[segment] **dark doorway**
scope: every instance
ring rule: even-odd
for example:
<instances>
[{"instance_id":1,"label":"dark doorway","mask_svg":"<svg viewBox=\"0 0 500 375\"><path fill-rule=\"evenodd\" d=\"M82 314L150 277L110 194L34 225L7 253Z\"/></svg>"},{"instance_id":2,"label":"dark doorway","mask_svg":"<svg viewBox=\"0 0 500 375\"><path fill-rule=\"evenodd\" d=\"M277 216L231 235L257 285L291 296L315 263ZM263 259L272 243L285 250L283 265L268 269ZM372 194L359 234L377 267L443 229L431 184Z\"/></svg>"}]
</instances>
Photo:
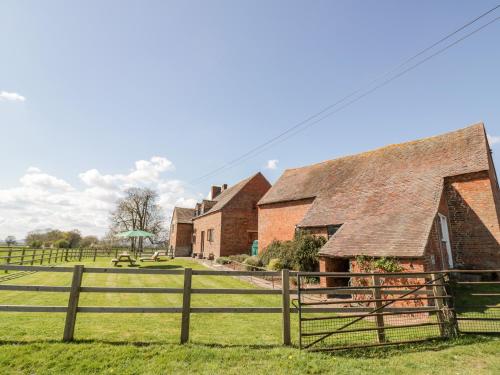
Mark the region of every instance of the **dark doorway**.
<instances>
[{"instance_id":1,"label":"dark doorway","mask_svg":"<svg viewBox=\"0 0 500 375\"><path fill-rule=\"evenodd\" d=\"M200 247L200 251L203 255L204 251L204 247L205 235L205 231L201 231Z\"/></svg>"},{"instance_id":2,"label":"dark doorway","mask_svg":"<svg viewBox=\"0 0 500 375\"><path fill-rule=\"evenodd\" d=\"M350 263L349 259L339 258L336 258L332 259L332 271L335 272L350 272ZM348 286L350 280L349 276L344 278L334 278L334 285L331 286L334 286L339 287L344 286Z\"/></svg>"}]
</instances>

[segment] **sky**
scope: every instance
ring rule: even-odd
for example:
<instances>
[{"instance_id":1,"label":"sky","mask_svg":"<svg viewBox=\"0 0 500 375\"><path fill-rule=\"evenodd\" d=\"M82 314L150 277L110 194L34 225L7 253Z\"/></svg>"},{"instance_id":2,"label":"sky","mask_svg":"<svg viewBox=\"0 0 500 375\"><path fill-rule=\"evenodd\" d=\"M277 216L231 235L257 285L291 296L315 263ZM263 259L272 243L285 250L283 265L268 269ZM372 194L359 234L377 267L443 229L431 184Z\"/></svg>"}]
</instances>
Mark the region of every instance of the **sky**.
<instances>
[{"instance_id":1,"label":"sky","mask_svg":"<svg viewBox=\"0 0 500 375\"><path fill-rule=\"evenodd\" d=\"M11 234L23 238L29 231L47 228L79 229L85 234L105 234L109 212L127 187L148 186L157 190L167 218L175 204L188 207L206 196L211 185L232 184L260 170L273 183L284 170L392 144L444 133L483 121L489 134L496 166L500 165L500 73L500 22L496 22L375 91L290 138L232 166L199 179L356 90L494 6L496 1L254 1L50 1L3 0L0 4L0 169L0 240ZM482 24L500 15L499 9L448 41L449 43Z\"/></svg>"}]
</instances>

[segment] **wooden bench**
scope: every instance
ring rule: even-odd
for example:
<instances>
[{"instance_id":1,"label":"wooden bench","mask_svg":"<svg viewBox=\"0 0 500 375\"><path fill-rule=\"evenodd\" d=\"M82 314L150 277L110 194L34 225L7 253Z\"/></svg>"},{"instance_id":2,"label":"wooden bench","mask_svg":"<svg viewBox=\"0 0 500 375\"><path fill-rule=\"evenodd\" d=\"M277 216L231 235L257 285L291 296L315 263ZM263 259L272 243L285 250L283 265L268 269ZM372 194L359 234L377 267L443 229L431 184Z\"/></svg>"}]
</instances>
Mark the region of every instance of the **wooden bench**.
<instances>
[{"instance_id":1,"label":"wooden bench","mask_svg":"<svg viewBox=\"0 0 500 375\"><path fill-rule=\"evenodd\" d=\"M137 265L135 264L136 260L132 258L131 257L130 255L126 254L122 254L117 258L115 258L111 260L111 261L115 267L116 265L117 267L118 263L129 263L131 267Z\"/></svg>"}]
</instances>

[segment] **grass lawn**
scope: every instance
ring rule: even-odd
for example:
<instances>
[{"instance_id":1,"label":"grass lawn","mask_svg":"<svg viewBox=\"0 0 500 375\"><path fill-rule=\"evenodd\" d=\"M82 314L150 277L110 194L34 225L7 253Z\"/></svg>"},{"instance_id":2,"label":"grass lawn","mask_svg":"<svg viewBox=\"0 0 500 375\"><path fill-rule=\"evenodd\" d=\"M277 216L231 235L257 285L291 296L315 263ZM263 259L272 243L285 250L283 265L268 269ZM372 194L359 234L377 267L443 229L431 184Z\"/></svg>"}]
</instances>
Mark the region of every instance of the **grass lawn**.
<instances>
[{"instance_id":1,"label":"grass lawn","mask_svg":"<svg viewBox=\"0 0 500 375\"><path fill-rule=\"evenodd\" d=\"M75 334L76 342L69 344L61 343L65 315L61 313L0 313L0 370L2 374L101 373L136 374L140 373L157 374L161 373L252 374L356 373L413 374L483 374L500 373L500 339L476 336L445 342L439 341L397 348L367 349L327 354L301 352L297 348L281 348L281 314L191 314L190 345L178 345L180 332L180 314L78 314ZM181 306L181 295L167 294L114 294L82 293L79 306ZM84 274L83 286L131 286L182 287L183 276L98 274ZM280 296L244 295L192 295L192 306L280 306ZM0 291L0 304L67 305L67 293L4 292ZM35 273L5 283L11 284L70 285L71 273ZM193 288L252 288L248 283L231 277L211 276L193 276ZM182 267L203 268L185 259L161 263L163 267L178 268ZM292 314L292 335L296 343L298 329L297 316ZM95 262L87 262L88 266L109 266L108 259ZM159 266L148 262L147 266Z\"/></svg>"}]
</instances>

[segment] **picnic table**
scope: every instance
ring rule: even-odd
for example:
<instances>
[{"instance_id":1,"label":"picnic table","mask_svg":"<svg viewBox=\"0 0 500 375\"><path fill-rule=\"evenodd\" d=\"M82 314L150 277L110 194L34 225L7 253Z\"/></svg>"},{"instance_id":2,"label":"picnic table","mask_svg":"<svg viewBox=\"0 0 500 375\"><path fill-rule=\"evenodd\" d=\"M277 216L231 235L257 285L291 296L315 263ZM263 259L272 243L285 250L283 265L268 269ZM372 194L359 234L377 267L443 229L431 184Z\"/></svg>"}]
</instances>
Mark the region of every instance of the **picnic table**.
<instances>
[{"instance_id":1,"label":"picnic table","mask_svg":"<svg viewBox=\"0 0 500 375\"><path fill-rule=\"evenodd\" d=\"M120 263L129 263L130 266L135 266L136 264L135 265L136 260L131 257L128 253L123 253L119 255L118 258L112 259L114 266L116 266Z\"/></svg>"}]
</instances>

